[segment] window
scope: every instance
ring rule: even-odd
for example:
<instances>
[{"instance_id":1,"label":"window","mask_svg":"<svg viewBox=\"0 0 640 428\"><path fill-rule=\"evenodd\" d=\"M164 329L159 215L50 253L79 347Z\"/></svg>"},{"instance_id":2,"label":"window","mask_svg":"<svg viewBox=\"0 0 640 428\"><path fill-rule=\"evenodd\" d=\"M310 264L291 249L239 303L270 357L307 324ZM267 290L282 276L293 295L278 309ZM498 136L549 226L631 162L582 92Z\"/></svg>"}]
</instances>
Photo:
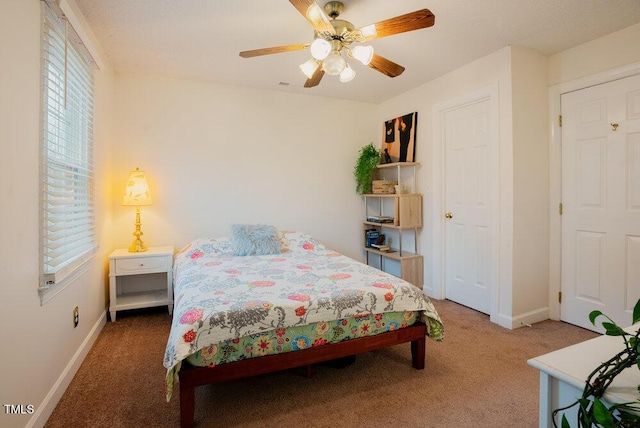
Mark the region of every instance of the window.
<instances>
[{"instance_id":1,"label":"window","mask_svg":"<svg viewBox=\"0 0 640 428\"><path fill-rule=\"evenodd\" d=\"M96 246L94 206L93 137L93 68L90 57L75 33L53 1L42 1L42 35L41 90L42 98L41 131L41 258L40 293L43 304L89 267L87 263L93 256Z\"/></svg>"}]
</instances>

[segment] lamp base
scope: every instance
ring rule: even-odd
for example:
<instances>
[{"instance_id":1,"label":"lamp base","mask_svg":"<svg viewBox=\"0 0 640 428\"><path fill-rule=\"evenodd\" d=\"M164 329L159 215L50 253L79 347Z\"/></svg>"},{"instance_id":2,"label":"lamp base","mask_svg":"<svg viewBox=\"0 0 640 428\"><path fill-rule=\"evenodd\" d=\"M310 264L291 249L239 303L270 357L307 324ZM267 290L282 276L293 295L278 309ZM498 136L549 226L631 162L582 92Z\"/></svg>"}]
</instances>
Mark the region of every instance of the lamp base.
<instances>
[{"instance_id":1,"label":"lamp base","mask_svg":"<svg viewBox=\"0 0 640 428\"><path fill-rule=\"evenodd\" d=\"M130 252L144 252L148 250L147 246L139 239L135 240L134 240L128 250Z\"/></svg>"},{"instance_id":2,"label":"lamp base","mask_svg":"<svg viewBox=\"0 0 640 428\"><path fill-rule=\"evenodd\" d=\"M133 233L135 238L129 248L128 252L143 252L147 251L147 247L140 238L143 234L141 230L140 212L140 208L138 205L136 208L136 214L135 229Z\"/></svg>"}]
</instances>

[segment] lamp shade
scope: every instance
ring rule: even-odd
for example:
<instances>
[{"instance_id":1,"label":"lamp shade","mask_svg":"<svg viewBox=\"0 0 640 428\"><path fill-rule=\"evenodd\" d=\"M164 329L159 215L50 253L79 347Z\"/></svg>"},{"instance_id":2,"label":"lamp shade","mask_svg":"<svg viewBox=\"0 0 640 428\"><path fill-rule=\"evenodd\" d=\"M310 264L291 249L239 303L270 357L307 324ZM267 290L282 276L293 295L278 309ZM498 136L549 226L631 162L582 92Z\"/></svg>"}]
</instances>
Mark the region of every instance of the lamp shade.
<instances>
[{"instance_id":1,"label":"lamp shade","mask_svg":"<svg viewBox=\"0 0 640 428\"><path fill-rule=\"evenodd\" d=\"M372 46L356 46L352 48L350 53L352 57L356 59L366 66L372 61L374 51Z\"/></svg>"},{"instance_id":2,"label":"lamp shade","mask_svg":"<svg viewBox=\"0 0 640 428\"><path fill-rule=\"evenodd\" d=\"M310 79L311 79L318 68L320 63L316 60L312 58L311 58L299 66L303 73Z\"/></svg>"},{"instance_id":3,"label":"lamp shade","mask_svg":"<svg viewBox=\"0 0 640 428\"><path fill-rule=\"evenodd\" d=\"M310 44L310 52L313 58L317 60L322 60L326 58L332 50L332 46L330 42L321 38L317 38Z\"/></svg>"},{"instance_id":4,"label":"lamp shade","mask_svg":"<svg viewBox=\"0 0 640 428\"><path fill-rule=\"evenodd\" d=\"M377 35L376 24L372 24L367 26L360 28L361 35L366 38Z\"/></svg>"},{"instance_id":5,"label":"lamp shade","mask_svg":"<svg viewBox=\"0 0 640 428\"><path fill-rule=\"evenodd\" d=\"M355 77L356 73L355 72L349 65L350 64L346 64L344 69L343 70L340 74L340 81L344 83L351 81Z\"/></svg>"},{"instance_id":6,"label":"lamp shade","mask_svg":"<svg viewBox=\"0 0 640 428\"><path fill-rule=\"evenodd\" d=\"M339 75L344 69L346 65L346 62L338 50L334 50L323 62L323 69L327 74L332 75Z\"/></svg>"},{"instance_id":7,"label":"lamp shade","mask_svg":"<svg viewBox=\"0 0 640 428\"><path fill-rule=\"evenodd\" d=\"M122 203L122 205L129 206L135 206L152 205L152 200L150 194L145 172L136 167L136 171L131 171L126 185L125 192Z\"/></svg>"}]
</instances>

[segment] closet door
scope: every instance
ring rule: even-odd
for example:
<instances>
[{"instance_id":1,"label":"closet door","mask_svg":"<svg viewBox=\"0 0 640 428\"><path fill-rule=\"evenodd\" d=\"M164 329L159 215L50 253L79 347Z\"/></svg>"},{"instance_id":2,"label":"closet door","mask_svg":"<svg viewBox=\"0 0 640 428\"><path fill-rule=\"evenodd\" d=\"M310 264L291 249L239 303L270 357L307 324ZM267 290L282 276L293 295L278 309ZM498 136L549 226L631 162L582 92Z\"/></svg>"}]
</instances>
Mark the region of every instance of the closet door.
<instances>
[{"instance_id":1,"label":"closet door","mask_svg":"<svg viewBox=\"0 0 640 428\"><path fill-rule=\"evenodd\" d=\"M630 325L633 307L640 297L640 74L562 95L561 99L562 117L562 228L561 319L586 328L603 332L601 328L595 329L588 319L589 312L596 309L605 313L622 326Z\"/></svg>"}]
</instances>

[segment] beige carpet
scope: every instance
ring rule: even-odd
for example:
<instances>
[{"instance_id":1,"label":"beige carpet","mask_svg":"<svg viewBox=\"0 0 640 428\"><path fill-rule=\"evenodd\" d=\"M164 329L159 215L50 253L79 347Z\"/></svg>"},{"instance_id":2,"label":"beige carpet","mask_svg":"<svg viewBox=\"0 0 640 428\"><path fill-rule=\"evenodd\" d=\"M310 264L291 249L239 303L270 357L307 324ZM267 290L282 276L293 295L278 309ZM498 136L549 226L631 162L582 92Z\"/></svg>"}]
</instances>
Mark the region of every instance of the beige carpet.
<instances>
[{"instance_id":1,"label":"beige carpet","mask_svg":"<svg viewBox=\"0 0 640 428\"><path fill-rule=\"evenodd\" d=\"M510 331L489 322L488 316L448 301L433 301L445 322L446 339L441 344L428 339L426 369L420 372L411 367L409 344L359 355L354 364L342 369L320 366L314 367L312 379L304 377L301 371L293 370L196 389L196 427L265 427L294 426L317 427L520 427L538 427L538 372L526 364L527 359L595 337L595 333L560 322L547 321L516 330ZM179 392L168 404L164 399L164 378L163 355L171 320L165 309L120 312L116 323L108 323L45 427L179 427Z\"/></svg>"}]
</instances>

